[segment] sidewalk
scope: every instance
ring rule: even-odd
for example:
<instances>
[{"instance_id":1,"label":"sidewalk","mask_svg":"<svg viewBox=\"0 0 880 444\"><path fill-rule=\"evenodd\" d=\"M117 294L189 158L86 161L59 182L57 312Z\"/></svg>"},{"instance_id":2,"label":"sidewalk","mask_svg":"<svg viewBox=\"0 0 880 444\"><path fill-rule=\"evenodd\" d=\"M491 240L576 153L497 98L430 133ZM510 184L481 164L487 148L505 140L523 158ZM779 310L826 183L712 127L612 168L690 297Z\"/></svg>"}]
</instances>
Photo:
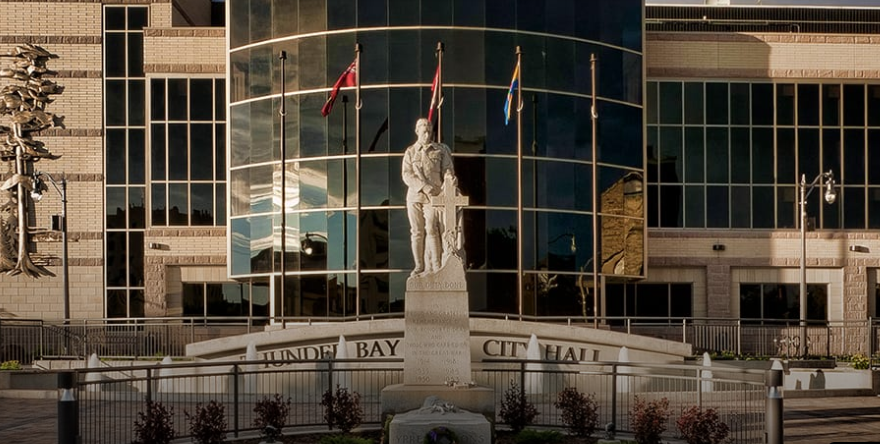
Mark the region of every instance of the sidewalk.
<instances>
[{"instance_id":1,"label":"sidewalk","mask_svg":"<svg viewBox=\"0 0 880 444\"><path fill-rule=\"evenodd\" d=\"M784 401L784 423L785 443L810 444L829 444L835 442L880 442L880 397L843 397L788 399ZM57 404L56 400L36 399L22 399L0 398L0 443L57 444L56 422ZM105 443L109 444L128 444L126 443Z\"/></svg>"}]
</instances>

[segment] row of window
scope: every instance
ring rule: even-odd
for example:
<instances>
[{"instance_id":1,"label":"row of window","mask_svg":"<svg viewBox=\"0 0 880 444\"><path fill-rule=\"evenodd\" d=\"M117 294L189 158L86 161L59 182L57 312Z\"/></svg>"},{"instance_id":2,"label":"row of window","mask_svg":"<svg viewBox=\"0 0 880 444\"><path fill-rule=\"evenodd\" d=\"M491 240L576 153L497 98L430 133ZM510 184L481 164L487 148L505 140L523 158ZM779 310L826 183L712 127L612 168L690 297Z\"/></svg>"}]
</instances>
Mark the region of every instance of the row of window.
<instances>
[{"instance_id":1,"label":"row of window","mask_svg":"<svg viewBox=\"0 0 880 444\"><path fill-rule=\"evenodd\" d=\"M299 34L304 34L338 29L395 26L448 26L497 28L572 36L640 50L642 45L642 2L638 0L617 0L613 2L585 2L574 0L330 0L324 2L280 0L242 0L229 3L230 20L229 24L230 46L234 48L253 42Z\"/></svg>"}]
</instances>

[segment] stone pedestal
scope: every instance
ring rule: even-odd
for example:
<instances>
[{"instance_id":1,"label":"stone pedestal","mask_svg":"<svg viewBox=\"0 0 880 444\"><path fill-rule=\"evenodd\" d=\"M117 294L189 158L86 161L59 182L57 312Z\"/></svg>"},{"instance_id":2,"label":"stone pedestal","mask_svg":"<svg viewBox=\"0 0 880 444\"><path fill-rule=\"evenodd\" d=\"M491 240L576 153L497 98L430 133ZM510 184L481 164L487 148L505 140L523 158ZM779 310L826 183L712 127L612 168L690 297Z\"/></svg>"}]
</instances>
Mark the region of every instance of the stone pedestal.
<instances>
[{"instance_id":1,"label":"stone pedestal","mask_svg":"<svg viewBox=\"0 0 880 444\"><path fill-rule=\"evenodd\" d=\"M406 444L421 443L428 432L435 427L445 427L453 431L457 437L459 444L491 444L491 424L481 415L468 412L429 412L417 410L411 412L397 415L392 419L389 429L390 444Z\"/></svg>"},{"instance_id":2,"label":"stone pedestal","mask_svg":"<svg viewBox=\"0 0 880 444\"><path fill-rule=\"evenodd\" d=\"M450 257L445 265L436 273L421 277L410 277L407 281L407 289L405 303L405 320L404 385L443 385L451 381L466 383L471 381L470 335L469 324L469 305L463 266L457 257Z\"/></svg>"}]
</instances>

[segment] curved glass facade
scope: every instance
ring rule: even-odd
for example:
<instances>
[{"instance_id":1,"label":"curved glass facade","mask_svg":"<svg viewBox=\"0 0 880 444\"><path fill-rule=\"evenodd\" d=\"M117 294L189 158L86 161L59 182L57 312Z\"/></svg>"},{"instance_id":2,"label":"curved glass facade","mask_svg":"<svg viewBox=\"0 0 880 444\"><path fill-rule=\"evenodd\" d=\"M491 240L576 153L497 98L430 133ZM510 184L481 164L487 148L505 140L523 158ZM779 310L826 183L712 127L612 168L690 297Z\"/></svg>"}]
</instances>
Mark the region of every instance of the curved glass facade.
<instances>
[{"instance_id":1,"label":"curved glass facade","mask_svg":"<svg viewBox=\"0 0 880 444\"><path fill-rule=\"evenodd\" d=\"M642 0L579 1L575 0L245 0L227 2L229 39L229 148L230 274L237 279L269 282L275 276L273 315L291 317L356 316L403 311L406 278L413 266L401 170L402 153L415 140L414 123L428 112L438 42L443 42L443 100L440 135L452 150L461 192L471 199L463 214L471 311L542 316L592 316L601 303L594 302L593 256L606 279L643 278L644 256L643 26ZM522 157L518 156L516 123L505 126L502 109L516 61L515 46L522 47ZM361 44L360 71L362 108L356 110L354 88L343 89L329 117L320 113L333 83L355 57L355 43ZM591 57L597 56L597 163L593 164ZM286 51L284 128L281 132L281 51ZM518 208L517 167L522 164L522 208ZM281 230L282 181L285 189L286 226ZM279 292L282 261L285 265L284 298ZM593 212L594 188L599 209Z\"/></svg>"}]
</instances>

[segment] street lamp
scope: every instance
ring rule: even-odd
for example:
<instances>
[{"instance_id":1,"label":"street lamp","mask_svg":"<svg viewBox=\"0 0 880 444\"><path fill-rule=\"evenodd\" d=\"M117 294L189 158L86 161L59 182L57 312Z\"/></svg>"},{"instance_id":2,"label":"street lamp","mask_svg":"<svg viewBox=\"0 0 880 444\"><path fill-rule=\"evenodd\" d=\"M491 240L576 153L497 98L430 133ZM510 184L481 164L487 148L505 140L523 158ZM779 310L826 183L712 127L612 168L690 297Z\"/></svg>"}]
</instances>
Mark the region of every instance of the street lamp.
<instances>
[{"instance_id":1,"label":"street lamp","mask_svg":"<svg viewBox=\"0 0 880 444\"><path fill-rule=\"evenodd\" d=\"M806 270L806 226L807 222L806 199L817 185L822 186L823 180L825 187L824 199L829 204L833 204L836 200L837 195L834 189L835 182L832 170L830 170L816 176L811 183L807 184L806 179L806 175L802 174L801 181L799 185L800 197L799 203L801 215L800 222L801 253L800 262L799 326L800 328L800 341L802 353L802 357L806 357L808 353L807 334L806 317L807 319L807 293Z\"/></svg>"},{"instance_id":2,"label":"street lamp","mask_svg":"<svg viewBox=\"0 0 880 444\"><path fill-rule=\"evenodd\" d=\"M62 204L61 215L59 219L53 218L52 230L60 230L62 234L62 264L63 286L63 296L64 324L68 324L70 316L70 300L68 262L68 244L66 216L67 198L67 184L66 177L63 173L60 182L60 187L53 177L47 173L36 171L33 176L34 185L31 194L32 199L37 203L42 199L44 191L48 189L45 183L44 178L48 180L60 195Z\"/></svg>"}]
</instances>

